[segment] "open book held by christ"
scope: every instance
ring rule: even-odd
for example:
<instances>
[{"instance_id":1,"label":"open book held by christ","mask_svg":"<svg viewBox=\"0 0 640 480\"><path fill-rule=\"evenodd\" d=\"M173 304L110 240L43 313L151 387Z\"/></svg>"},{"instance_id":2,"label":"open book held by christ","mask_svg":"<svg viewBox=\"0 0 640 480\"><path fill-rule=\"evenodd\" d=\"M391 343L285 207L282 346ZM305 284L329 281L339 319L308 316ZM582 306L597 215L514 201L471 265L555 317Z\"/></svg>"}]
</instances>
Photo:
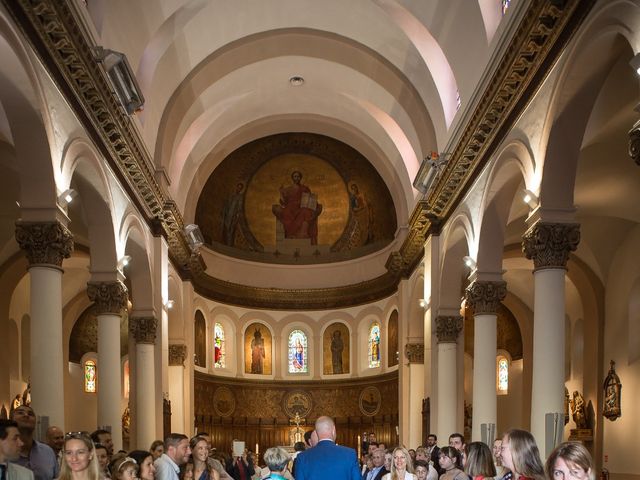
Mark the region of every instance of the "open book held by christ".
<instances>
[{"instance_id":1,"label":"open book held by christ","mask_svg":"<svg viewBox=\"0 0 640 480\"><path fill-rule=\"evenodd\" d=\"M318 202L316 194L305 192L303 192L301 197L300 206L302 208L307 208L315 211L317 208Z\"/></svg>"}]
</instances>

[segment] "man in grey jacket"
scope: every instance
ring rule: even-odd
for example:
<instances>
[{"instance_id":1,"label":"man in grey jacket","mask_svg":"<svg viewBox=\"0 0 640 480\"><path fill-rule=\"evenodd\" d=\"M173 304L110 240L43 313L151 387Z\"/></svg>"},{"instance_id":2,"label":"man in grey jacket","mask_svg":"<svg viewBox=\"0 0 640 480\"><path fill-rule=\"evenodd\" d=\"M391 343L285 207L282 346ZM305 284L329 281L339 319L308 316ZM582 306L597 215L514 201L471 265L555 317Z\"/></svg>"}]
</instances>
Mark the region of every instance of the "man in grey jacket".
<instances>
[{"instance_id":1,"label":"man in grey jacket","mask_svg":"<svg viewBox=\"0 0 640 480\"><path fill-rule=\"evenodd\" d=\"M10 462L18 459L20 453L20 449L23 445L18 428L17 422L10 420L0 419L0 480L33 480L33 472L26 468Z\"/></svg>"}]
</instances>

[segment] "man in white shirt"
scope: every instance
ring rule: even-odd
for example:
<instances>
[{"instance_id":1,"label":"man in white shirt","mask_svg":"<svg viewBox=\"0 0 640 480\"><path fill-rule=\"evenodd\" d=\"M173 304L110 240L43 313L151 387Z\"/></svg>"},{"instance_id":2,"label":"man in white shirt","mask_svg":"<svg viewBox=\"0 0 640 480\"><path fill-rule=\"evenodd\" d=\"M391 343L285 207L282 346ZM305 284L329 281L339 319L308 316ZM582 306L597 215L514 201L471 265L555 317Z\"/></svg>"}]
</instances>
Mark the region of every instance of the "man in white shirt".
<instances>
[{"instance_id":1,"label":"man in white shirt","mask_svg":"<svg viewBox=\"0 0 640 480\"><path fill-rule=\"evenodd\" d=\"M172 433L165 439L164 446L164 452L159 458L155 460L154 465L156 469L155 480L179 480L180 465L186 464L191 453L189 445L189 440L187 436L183 434Z\"/></svg>"}]
</instances>

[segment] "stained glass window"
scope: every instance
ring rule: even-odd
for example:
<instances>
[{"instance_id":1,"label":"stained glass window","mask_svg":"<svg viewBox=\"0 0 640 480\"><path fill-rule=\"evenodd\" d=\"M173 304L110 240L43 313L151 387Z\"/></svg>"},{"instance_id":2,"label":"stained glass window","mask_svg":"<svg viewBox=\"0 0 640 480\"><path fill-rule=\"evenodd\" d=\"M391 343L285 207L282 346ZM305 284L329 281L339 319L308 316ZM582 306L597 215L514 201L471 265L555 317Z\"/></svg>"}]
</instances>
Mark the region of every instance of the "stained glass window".
<instances>
[{"instance_id":1,"label":"stained glass window","mask_svg":"<svg viewBox=\"0 0 640 480\"><path fill-rule=\"evenodd\" d=\"M95 393L97 385L97 367L95 361L91 360L87 360L84 364L84 391L87 393Z\"/></svg>"},{"instance_id":2,"label":"stained glass window","mask_svg":"<svg viewBox=\"0 0 640 480\"><path fill-rule=\"evenodd\" d=\"M124 396L125 398L129 398L130 392L130 371L129 360L127 359L124 363L123 370Z\"/></svg>"},{"instance_id":3,"label":"stained glass window","mask_svg":"<svg viewBox=\"0 0 640 480\"><path fill-rule=\"evenodd\" d=\"M461 98L459 90L457 90L456 93L456 110L458 110L460 108L461 104Z\"/></svg>"},{"instance_id":4,"label":"stained glass window","mask_svg":"<svg viewBox=\"0 0 640 480\"><path fill-rule=\"evenodd\" d=\"M225 368L226 364L225 339L225 335L223 326L219 323L215 323L214 332L214 368Z\"/></svg>"},{"instance_id":5,"label":"stained glass window","mask_svg":"<svg viewBox=\"0 0 640 480\"><path fill-rule=\"evenodd\" d=\"M509 364L508 359L504 356L499 356L497 360L497 389L498 393L502 394L506 394L508 391L508 378L509 374L508 370L509 368Z\"/></svg>"},{"instance_id":6,"label":"stained glass window","mask_svg":"<svg viewBox=\"0 0 640 480\"><path fill-rule=\"evenodd\" d=\"M307 336L300 330L294 330L289 334L288 345L288 373L304 373L308 372L308 361Z\"/></svg>"},{"instance_id":7,"label":"stained glass window","mask_svg":"<svg viewBox=\"0 0 640 480\"><path fill-rule=\"evenodd\" d=\"M381 365L380 344L380 326L376 321L371 327L369 332L368 345L368 356L369 368L376 368Z\"/></svg>"},{"instance_id":8,"label":"stained glass window","mask_svg":"<svg viewBox=\"0 0 640 480\"><path fill-rule=\"evenodd\" d=\"M509 8L511 1L512 0L502 0L502 15L505 15L508 8Z\"/></svg>"}]
</instances>

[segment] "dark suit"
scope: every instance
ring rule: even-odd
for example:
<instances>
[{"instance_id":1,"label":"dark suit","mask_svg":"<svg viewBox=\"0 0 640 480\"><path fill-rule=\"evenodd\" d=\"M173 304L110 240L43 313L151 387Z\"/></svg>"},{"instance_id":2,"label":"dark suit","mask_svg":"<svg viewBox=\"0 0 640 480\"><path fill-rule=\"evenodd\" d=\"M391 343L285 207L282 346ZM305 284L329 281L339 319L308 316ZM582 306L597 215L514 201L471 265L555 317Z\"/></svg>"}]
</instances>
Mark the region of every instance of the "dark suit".
<instances>
[{"instance_id":1,"label":"dark suit","mask_svg":"<svg viewBox=\"0 0 640 480\"><path fill-rule=\"evenodd\" d=\"M384 475L389 472L383 465L377 473L371 480L381 480ZM362 480L369 480L368 476L369 472L369 470L367 470L362 477Z\"/></svg>"},{"instance_id":2,"label":"dark suit","mask_svg":"<svg viewBox=\"0 0 640 480\"><path fill-rule=\"evenodd\" d=\"M316 446L299 454L296 459L296 480L324 480L328 479L337 480L361 480L360 470L357 459L355 450L346 447L335 445L334 441L326 440L321 440Z\"/></svg>"}]
</instances>

